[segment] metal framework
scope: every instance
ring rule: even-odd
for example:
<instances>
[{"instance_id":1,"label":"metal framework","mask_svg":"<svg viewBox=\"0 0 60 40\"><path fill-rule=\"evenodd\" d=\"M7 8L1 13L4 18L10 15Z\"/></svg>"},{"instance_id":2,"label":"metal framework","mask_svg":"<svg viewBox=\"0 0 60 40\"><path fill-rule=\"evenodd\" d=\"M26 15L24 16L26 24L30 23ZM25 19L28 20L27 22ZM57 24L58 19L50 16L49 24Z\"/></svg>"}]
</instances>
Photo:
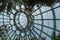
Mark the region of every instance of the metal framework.
<instances>
[{"instance_id":1,"label":"metal framework","mask_svg":"<svg viewBox=\"0 0 60 40\"><path fill-rule=\"evenodd\" d=\"M56 36L57 32L60 33L60 29L57 29L58 26L57 26L57 21L60 21L60 17L58 19L56 15L57 14L55 10L60 8L60 5L58 5L56 6L56 4L59 4L59 3L57 3L55 4L56 7L52 6L51 7L41 6L41 5L40 6L35 6L35 7L32 13L27 13L21 7L22 4L21 5L12 3L14 4L14 6L10 12L5 11L5 12L2 12L0 13L0 27L6 27L4 28L5 31L5 28L7 29L8 32L6 32L4 34L1 34L2 36L0 38L3 39L3 36L5 39L8 38L8 40L45 40L44 38L46 38L46 40L48 40L48 39L51 40L52 39L52 34L54 34L54 36ZM18 8L15 7L18 6ZM46 9L44 10L44 8ZM20 9L22 9L21 11ZM1 33L2 31L0 32ZM35 38L33 39L33 38ZM56 40L56 38L55 39ZM20 7L19 7L20 6ZM23 10L23 11L22 10ZM50 33L50 34L49 34Z\"/></svg>"}]
</instances>

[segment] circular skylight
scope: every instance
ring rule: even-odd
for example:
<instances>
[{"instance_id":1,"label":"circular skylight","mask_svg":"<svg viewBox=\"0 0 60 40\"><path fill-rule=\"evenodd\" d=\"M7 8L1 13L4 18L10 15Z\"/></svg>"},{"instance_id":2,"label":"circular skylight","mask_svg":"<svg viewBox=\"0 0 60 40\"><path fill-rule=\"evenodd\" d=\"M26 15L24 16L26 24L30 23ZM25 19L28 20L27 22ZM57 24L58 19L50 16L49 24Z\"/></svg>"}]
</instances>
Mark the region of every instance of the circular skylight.
<instances>
[{"instance_id":1,"label":"circular skylight","mask_svg":"<svg viewBox=\"0 0 60 40\"><path fill-rule=\"evenodd\" d=\"M34 7L34 10L31 12L31 14L27 12L22 10L22 9L24 9L23 5L20 5L20 6L15 6L15 9L14 8L12 9L13 10L7 13L7 12L2 12L0 13L0 27L4 26L3 27L6 27L6 30L8 30L8 32L5 32L5 34L1 34L3 38L4 37L4 38L7 37L8 38L8 40L17 40L18 39L18 40L43 40L43 39L50 40L52 39L52 36L54 34L54 36L57 36L60 33L60 3L56 3L56 4L50 7L47 7L47 6L42 6L40 5L40 6L37 6L37 5ZM2 31L0 30L0 33L2 33ZM4 29L5 30L5 28ZM4 35L6 35L4 36ZM21 6L22 6L22 7ZM21 8L20 8L21 7ZM6 25L6 26L5 25ZM56 40L56 39L55 39Z\"/></svg>"}]
</instances>

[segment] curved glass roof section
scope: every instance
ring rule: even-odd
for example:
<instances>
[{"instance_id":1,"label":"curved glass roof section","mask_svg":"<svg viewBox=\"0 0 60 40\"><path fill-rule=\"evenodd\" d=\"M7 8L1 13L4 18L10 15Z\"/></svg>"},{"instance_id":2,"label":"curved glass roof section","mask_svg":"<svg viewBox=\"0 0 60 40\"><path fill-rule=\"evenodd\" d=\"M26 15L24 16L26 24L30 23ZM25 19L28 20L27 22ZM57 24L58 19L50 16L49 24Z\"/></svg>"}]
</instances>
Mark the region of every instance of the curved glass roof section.
<instances>
[{"instance_id":1,"label":"curved glass roof section","mask_svg":"<svg viewBox=\"0 0 60 40\"><path fill-rule=\"evenodd\" d=\"M23 8L25 7L22 5L16 5L14 10L14 8L12 8L12 11L7 13L7 11L3 12L0 13L0 30L3 30L1 31L0 32L0 39L3 40L1 39L5 40L4 39L6 40L7 37L7 40L44 40L44 39L48 40L52 40L52 34L55 38L53 39L56 40L56 36L60 33L60 3L56 3L56 4L50 7L44 6L35 6L33 11L31 15L28 14L30 13L24 12ZM22 11L18 11L21 9L22 9ZM19 7L20 6L22 7Z\"/></svg>"}]
</instances>

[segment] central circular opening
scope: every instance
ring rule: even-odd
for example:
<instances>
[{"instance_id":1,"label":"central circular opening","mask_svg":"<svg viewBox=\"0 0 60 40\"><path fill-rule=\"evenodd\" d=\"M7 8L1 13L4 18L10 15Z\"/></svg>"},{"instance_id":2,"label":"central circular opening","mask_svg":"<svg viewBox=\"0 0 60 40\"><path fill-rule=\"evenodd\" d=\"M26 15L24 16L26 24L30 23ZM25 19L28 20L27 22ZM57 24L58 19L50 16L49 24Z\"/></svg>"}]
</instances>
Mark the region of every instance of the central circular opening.
<instances>
[{"instance_id":1,"label":"central circular opening","mask_svg":"<svg viewBox=\"0 0 60 40\"><path fill-rule=\"evenodd\" d=\"M23 13L18 13L15 18L16 25L17 25L19 29L23 29L26 28L26 27L28 23L27 22L27 18L25 14Z\"/></svg>"},{"instance_id":2,"label":"central circular opening","mask_svg":"<svg viewBox=\"0 0 60 40\"><path fill-rule=\"evenodd\" d=\"M27 22L27 18L25 14L21 13L19 17L20 23L23 28L26 28Z\"/></svg>"},{"instance_id":3,"label":"central circular opening","mask_svg":"<svg viewBox=\"0 0 60 40\"><path fill-rule=\"evenodd\" d=\"M16 26L17 30L21 31L22 32L29 31L33 26L32 22L33 24L33 16L27 15L26 13L20 12L22 13L18 13L14 14L14 25Z\"/></svg>"}]
</instances>

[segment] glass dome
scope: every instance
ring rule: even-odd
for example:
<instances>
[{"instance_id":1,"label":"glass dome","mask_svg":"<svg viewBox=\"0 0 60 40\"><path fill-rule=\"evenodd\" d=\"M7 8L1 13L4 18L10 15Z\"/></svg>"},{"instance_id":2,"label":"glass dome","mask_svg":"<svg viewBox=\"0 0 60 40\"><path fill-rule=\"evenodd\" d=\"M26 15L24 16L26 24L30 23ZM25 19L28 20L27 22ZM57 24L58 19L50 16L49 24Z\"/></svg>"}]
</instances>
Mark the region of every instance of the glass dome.
<instances>
[{"instance_id":1,"label":"glass dome","mask_svg":"<svg viewBox=\"0 0 60 40\"><path fill-rule=\"evenodd\" d=\"M60 3L57 3L54 5L50 7L44 6L41 5L39 6L39 5L34 6L34 10L31 13L26 12L23 10L24 6L22 4L19 5L19 4L16 4L12 9L10 12L7 12L6 9L5 12L2 12L0 13L0 38L2 40L3 39L4 40L4 39L6 40L7 37L7 40L52 40L52 37L54 40L58 39L56 37L57 35L60 34ZM6 32L6 31L8 31ZM5 38L3 39L3 38ZM19 6L20 6L20 7ZM30 14L30 15L29 15ZM54 38L53 37L54 37Z\"/></svg>"}]
</instances>

